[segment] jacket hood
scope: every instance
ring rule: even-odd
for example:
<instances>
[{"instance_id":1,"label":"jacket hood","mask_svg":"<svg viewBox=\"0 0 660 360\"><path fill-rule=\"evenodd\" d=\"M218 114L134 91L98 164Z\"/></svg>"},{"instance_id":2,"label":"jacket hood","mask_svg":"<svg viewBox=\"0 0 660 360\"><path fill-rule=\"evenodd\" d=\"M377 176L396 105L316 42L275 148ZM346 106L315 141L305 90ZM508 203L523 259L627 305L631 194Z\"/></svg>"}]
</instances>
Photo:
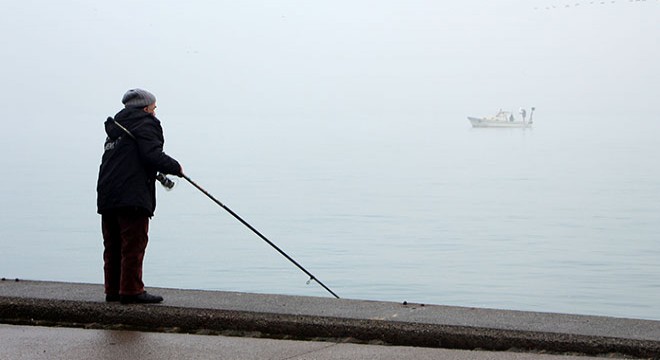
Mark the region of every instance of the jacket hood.
<instances>
[{"instance_id":1,"label":"jacket hood","mask_svg":"<svg viewBox=\"0 0 660 360\"><path fill-rule=\"evenodd\" d=\"M114 122L115 121L130 131L139 125L144 120L150 118L155 118L150 114L145 112L140 108L124 108L115 115L114 120L112 117L108 117L104 124L105 124L105 130L108 137L112 140L114 140L125 134L124 130L117 126Z\"/></svg>"},{"instance_id":2,"label":"jacket hood","mask_svg":"<svg viewBox=\"0 0 660 360\"><path fill-rule=\"evenodd\" d=\"M122 135L123 135L123 130L122 130L114 123L114 119L112 117L108 117L104 124L105 126L105 131L109 139L113 141L115 140Z\"/></svg>"}]
</instances>

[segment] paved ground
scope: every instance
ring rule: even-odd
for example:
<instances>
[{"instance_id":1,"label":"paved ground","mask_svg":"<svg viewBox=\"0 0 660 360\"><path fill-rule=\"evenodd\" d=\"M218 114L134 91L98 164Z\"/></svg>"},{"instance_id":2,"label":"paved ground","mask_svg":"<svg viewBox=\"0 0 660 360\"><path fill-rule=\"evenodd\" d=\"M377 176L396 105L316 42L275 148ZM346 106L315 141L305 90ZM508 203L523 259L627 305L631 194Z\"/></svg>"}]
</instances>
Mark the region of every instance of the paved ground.
<instances>
[{"instance_id":1,"label":"paved ground","mask_svg":"<svg viewBox=\"0 0 660 360\"><path fill-rule=\"evenodd\" d=\"M141 360L194 359L280 360L307 359L327 360L336 359L374 360L379 359L403 359L502 360L581 360L598 359L591 357L565 356L522 353L474 351L392 346L366 345L339 343L264 339L233 337L103 330L93 330L28 326L0 325L0 338L2 342L0 349L0 359L29 360L49 359L76 360L99 359L137 359Z\"/></svg>"},{"instance_id":2,"label":"paved ground","mask_svg":"<svg viewBox=\"0 0 660 360\"><path fill-rule=\"evenodd\" d=\"M660 321L499 310L324 298L168 289L147 289L165 297L165 303L158 305L124 305L104 302L103 285L28 281L0 281L0 322L5 324L60 325L105 329L139 330L153 332L176 332L180 335L166 334L133 333L157 344L170 336L184 343L180 348L186 348L185 341L241 341L261 343L263 337L306 340L291 348L311 346L314 340L322 340L319 350L331 343L385 344L411 347L423 353L432 350L426 348L498 350L497 358L519 358L519 349L529 353L548 352L556 354L578 353L588 355L620 356L627 355L643 358L660 358ZM328 348L329 355L317 355L313 349L314 358L324 359L345 346L356 351L387 351L395 349L389 346L377 347L344 344ZM243 340L235 338L196 337L182 333L242 336ZM87 329L84 336L99 333ZM264 345L267 351L280 345ZM71 329L57 330L64 336ZM280 358L277 352L272 358Z\"/></svg>"}]
</instances>

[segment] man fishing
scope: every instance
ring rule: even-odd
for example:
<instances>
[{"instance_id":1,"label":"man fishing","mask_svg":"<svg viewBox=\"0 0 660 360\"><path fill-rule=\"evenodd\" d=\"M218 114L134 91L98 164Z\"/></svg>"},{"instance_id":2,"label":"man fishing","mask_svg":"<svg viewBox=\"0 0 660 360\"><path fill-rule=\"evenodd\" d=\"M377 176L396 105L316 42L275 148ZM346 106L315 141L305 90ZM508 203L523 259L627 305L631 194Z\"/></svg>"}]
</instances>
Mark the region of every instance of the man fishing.
<instances>
[{"instance_id":1,"label":"man fishing","mask_svg":"<svg viewBox=\"0 0 660 360\"><path fill-rule=\"evenodd\" d=\"M142 266L148 240L149 221L156 209L155 181L158 173L183 176L183 169L177 161L163 152L164 138L160 121L155 117L156 99L152 93L142 89L131 89L124 94L122 101L124 108L105 122L106 139L98 177L97 190L97 212L101 215L104 246L104 271L106 302L118 301L123 304L138 303L158 303L164 300L161 296L149 294L145 291L142 279Z\"/></svg>"}]
</instances>

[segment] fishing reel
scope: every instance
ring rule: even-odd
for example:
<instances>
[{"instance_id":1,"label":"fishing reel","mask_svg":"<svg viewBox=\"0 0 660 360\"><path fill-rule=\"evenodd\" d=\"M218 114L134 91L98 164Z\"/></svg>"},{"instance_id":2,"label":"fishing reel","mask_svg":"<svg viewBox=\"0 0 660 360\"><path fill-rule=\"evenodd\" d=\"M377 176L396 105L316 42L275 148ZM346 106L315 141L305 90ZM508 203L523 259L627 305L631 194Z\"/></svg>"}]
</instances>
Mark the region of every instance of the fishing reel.
<instances>
[{"instance_id":1,"label":"fishing reel","mask_svg":"<svg viewBox=\"0 0 660 360\"><path fill-rule=\"evenodd\" d=\"M176 184L176 182L165 175L159 172L156 176L156 180L158 180L164 188L168 191L172 190Z\"/></svg>"}]
</instances>

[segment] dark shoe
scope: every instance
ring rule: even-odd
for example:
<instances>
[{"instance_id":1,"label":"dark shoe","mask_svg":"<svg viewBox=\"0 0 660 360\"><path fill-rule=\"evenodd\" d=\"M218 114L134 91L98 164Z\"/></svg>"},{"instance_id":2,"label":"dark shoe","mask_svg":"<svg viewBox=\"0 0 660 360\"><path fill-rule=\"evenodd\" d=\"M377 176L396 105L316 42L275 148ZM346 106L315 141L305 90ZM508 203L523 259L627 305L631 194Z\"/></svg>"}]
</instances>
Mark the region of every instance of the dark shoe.
<instances>
[{"instance_id":1,"label":"dark shoe","mask_svg":"<svg viewBox=\"0 0 660 360\"><path fill-rule=\"evenodd\" d=\"M120 296L117 294L106 294L105 301L108 302L116 302L120 301Z\"/></svg>"},{"instance_id":2,"label":"dark shoe","mask_svg":"<svg viewBox=\"0 0 660 360\"><path fill-rule=\"evenodd\" d=\"M157 295L153 295L149 294L146 291L142 293L137 295L121 295L120 300L121 304L130 304L135 303L142 304L155 303L159 303L163 301L163 297Z\"/></svg>"}]
</instances>

